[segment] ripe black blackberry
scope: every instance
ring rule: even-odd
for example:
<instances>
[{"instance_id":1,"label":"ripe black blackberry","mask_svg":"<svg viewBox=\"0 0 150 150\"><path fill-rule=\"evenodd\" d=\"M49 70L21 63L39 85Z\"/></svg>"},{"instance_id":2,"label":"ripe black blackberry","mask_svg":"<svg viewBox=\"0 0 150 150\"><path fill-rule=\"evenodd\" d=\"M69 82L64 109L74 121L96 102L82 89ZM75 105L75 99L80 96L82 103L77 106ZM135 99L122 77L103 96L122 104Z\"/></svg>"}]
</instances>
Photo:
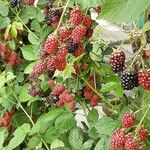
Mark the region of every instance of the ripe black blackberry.
<instances>
[{"instance_id":1,"label":"ripe black blackberry","mask_svg":"<svg viewBox=\"0 0 150 150\"><path fill-rule=\"evenodd\" d=\"M123 71L124 67L125 59L125 55L123 51L119 51L121 52L113 52L110 57L110 65L113 71L115 72L119 72Z\"/></svg>"},{"instance_id":2,"label":"ripe black blackberry","mask_svg":"<svg viewBox=\"0 0 150 150\"><path fill-rule=\"evenodd\" d=\"M59 98L59 97L52 94L50 94L48 98L48 102L53 102L54 103L58 102Z\"/></svg>"},{"instance_id":3,"label":"ripe black blackberry","mask_svg":"<svg viewBox=\"0 0 150 150\"><path fill-rule=\"evenodd\" d=\"M128 71L126 70L122 72L121 75L121 84L124 90L130 90L137 86L138 86L138 80L137 73L132 71Z\"/></svg>"},{"instance_id":4,"label":"ripe black blackberry","mask_svg":"<svg viewBox=\"0 0 150 150\"><path fill-rule=\"evenodd\" d=\"M71 41L69 41L67 45L68 53L73 53L79 48L79 44L78 43L74 43L71 39Z\"/></svg>"},{"instance_id":5,"label":"ripe black blackberry","mask_svg":"<svg viewBox=\"0 0 150 150\"><path fill-rule=\"evenodd\" d=\"M13 8L17 6L18 4L18 0L10 0L9 4L11 8Z\"/></svg>"}]
</instances>

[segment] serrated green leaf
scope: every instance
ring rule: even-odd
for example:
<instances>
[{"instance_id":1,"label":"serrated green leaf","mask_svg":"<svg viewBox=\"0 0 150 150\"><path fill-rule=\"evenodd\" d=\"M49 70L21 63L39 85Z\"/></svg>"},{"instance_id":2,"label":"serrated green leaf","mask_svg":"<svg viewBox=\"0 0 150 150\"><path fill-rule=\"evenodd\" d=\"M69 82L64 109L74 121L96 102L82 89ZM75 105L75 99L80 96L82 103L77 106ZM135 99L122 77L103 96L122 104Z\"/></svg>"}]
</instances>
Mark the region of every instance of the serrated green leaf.
<instances>
[{"instance_id":1,"label":"serrated green leaf","mask_svg":"<svg viewBox=\"0 0 150 150\"><path fill-rule=\"evenodd\" d=\"M77 128L75 128L70 131L69 139L69 143L71 146L73 150L80 150L81 148L83 143L83 139L81 131Z\"/></svg>"},{"instance_id":2,"label":"serrated green leaf","mask_svg":"<svg viewBox=\"0 0 150 150\"><path fill-rule=\"evenodd\" d=\"M73 114L70 112L65 112L63 113L59 116L58 116L55 121L55 125L56 129L60 132L58 133L64 133L68 131L74 127L75 127L75 120Z\"/></svg>"},{"instance_id":3,"label":"serrated green leaf","mask_svg":"<svg viewBox=\"0 0 150 150\"><path fill-rule=\"evenodd\" d=\"M96 145L94 150L110 150L110 146L108 145L110 145L108 139L108 137L104 137L96 144L98 145Z\"/></svg>"},{"instance_id":4,"label":"serrated green leaf","mask_svg":"<svg viewBox=\"0 0 150 150\"><path fill-rule=\"evenodd\" d=\"M91 148L94 142L94 140L90 139L89 140L85 142L82 146L81 150L91 150Z\"/></svg>"},{"instance_id":5,"label":"serrated green leaf","mask_svg":"<svg viewBox=\"0 0 150 150\"><path fill-rule=\"evenodd\" d=\"M19 98L20 102L26 102L30 100L31 99L33 99L33 97L28 94L28 92L29 84L26 84L20 88L19 93Z\"/></svg>"},{"instance_id":6,"label":"serrated green leaf","mask_svg":"<svg viewBox=\"0 0 150 150\"><path fill-rule=\"evenodd\" d=\"M31 32L29 32L28 37L29 42L34 45L39 45L39 38L38 40L36 36L35 38L35 35Z\"/></svg>"},{"instance_id":7,"label":"serrated green leaf","mask_svg":"<svg viewBox=\"0 0 150 150\"><path fill-rule=\"evenodd\" d=\"M37 63L38 62L33 62L31 63L25 68L24 73L26 74L30 74L33 68Z\"/></svg>"},{"instance_id":8,"label":"serrated green leaf","mask_svg":"<svg viewBox=\"0 0 150 150\"><path fill-rule=\"evenodd\" d=\"M34 136L29 140L28 144L27 144L30 149L35 149L37 146L37 144L38 146L41 141L42 140L38 137Z\"/></svg>"},{"instance_id":9,"label":"serrated green leaf","mask_svg":"<svg viewBox=\"0 0 150 150\"><path fill-rule=\"evenodd\" d=\"M136 4L134 0L107 0L105 4L103 6L103 10L101 14L98 16L113 22L118 22L122 23L127 22L132 22L139 19L147 8L150 3L150 1L148 0L136 0Z\"/></svg>"},{"instance_id":10,"label":"serrated green leaf","mask_svg":"<svg viewBox=\"0 0 150 150\"><path fill-rule=\"evenodd\" d=\"M11 140L8 145L8 149L11 150L15 148L21 144L25 138L26 136L30 131L30 125L25 123L26 124L24 124L16 129L13 134L14 136Z\"/></svg>"},{"instance_id":11,"label":"serrated green leaf","mask_svg":"<svg viewBox=\"0 0 150 150\"><path fill-rule=\"evenodd\" d=\"M26 45L22 47L21 48L23 55L23 57L27 60L32 61L33 60L37 60L38 58L38 51L36 46L32 45Z\"/></svg>"},{"instance_id":12,"label":"serrated green leaf","mask_svg":"<svg viewBox=\"0 0 150 150\"><path fill-rule=\"evenodd\" d=\"M114 130L115 129L116 129L119 124L119 121L117 120L113 120L112 118L106 117L102 117L95 125L95 127L97 131L100 135L106 135L110 136Z\"/></svg>"},{"instance_id":13,"label":"serrated green leaf","mask_svg":"<svg viewBox=\"0 0 150 150\"><path fill-rule=\"evenodd\" d=\"M6 17L8 15L9 11L9 7L8 7L6 2L1 0L0 3L0 13L1 15Z\"/></svg>"},{"instance_id":14,"label":"serrated green leaf","mask_svg":"<svg viewBox=\"0 0 150 150\"><path fill-rule=\"evenodd\" d=\"M93 108L89 113L87 119L90 124L93 125L98 121L99 115L97 110Z\"/></svg>"},{"instance_id":15,"label":"serrated green leaf","mask_svg":"<svg viewBox=\"0 0 150 150\"><path fill-rule=\"evenodd\" d=\"M50 148L53 149L58 149L56 148L64 147L65 146L63 142L57 139L55 140L51 143L51 144Z\"/></svg>"},{"instance_id":16,"label":"serrated green leaf","mask_svg":"<svg viewBox=\"0 0 150 150\"><path fill-rule=\"evenodd\" d=\"M33 30L36 32L41 32L41 28L40 24L37 19L34 19L31 24L32 31Z\"/></svg>"},{"instance_id":17,"label":"serrated green leaf","mask_svg":"<svg viewBox=\"0 0 150 150\"><path fill-rule=\"evenodd\" d=\"M3 147L3 144L5 140L8 135L8 132L6 128L2 128L1 126L0 131L0 149L4 148Z\"/></svg>"},{"instance_id":18,"label":"serrated green leaf","mask_svg":"<svg viewBox=\"0 0 150 150\"><path fill-rule=\"evenodd\" d=\"M10 21L11 23L10 18L6 17L1 17L0 15L0 29L6 28L10 23Z\"/></svg>"}]
</instances>

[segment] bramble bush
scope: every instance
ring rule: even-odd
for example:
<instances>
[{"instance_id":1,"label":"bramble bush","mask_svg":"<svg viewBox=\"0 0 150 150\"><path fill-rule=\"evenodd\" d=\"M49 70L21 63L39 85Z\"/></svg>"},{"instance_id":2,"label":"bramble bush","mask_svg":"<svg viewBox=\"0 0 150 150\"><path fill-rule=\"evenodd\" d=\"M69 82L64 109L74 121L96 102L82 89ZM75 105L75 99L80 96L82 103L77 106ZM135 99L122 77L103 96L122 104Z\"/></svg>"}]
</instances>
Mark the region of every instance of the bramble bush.
<instances>
[{"instance_id":1,"label":"bramble bush","mask_svg":"<svg viewBox=\"0 0 150 150\"><path fill-rule=\"evenodd\" d=\"M150 24L148 19L142 30L135 28L129 35L129 40L134 53L132 59L128 60L123 47L124 41L118 46L106 42L98 37L102 32L96 21L91 19L91 9L98 13L98 18L102 18L116 23L131 22L138 20L144 12L148 13L149 0L137 0L136 4L131 0L50 0L0 0L0 76L0 108L1 112L0 125L0 150L7 150L17 149L30 150L34 149L41 150L52 150L50 149L60 150L149 150L150 144L150 140L149 136L150 132L150 42ZM81 120L82 126L77 123L81 118L77 117L82 115L79 111L83 111L86 121Z\"/></svg>"}]
</instances>

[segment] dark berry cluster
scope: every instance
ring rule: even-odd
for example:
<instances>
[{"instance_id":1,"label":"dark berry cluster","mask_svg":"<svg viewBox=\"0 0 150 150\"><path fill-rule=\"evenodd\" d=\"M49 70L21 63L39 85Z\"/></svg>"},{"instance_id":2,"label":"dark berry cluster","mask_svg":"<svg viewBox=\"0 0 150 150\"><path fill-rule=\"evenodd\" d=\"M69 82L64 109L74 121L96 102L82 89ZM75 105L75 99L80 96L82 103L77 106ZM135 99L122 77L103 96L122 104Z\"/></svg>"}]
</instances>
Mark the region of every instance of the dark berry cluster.
<instances>
[{"instance_id":1,"label":"dark berry cluster","mask_svg":"<svg viewBox=\"0 0 150 150\"><path fill-rule=\"evenodd\" d=\"M48 98L51 102L56 103L57 106L64 106L65 104L69 104L68 105L70 109L70 110L74 110L75 106L74 95L73 96L70 92L65 86L57 84L55 81L51 80L48 82L48 85L53 89L49 96L49 98Z\"/></svg>"},{"instance_id":2,"label":"dark berry cluster","mask_svg":"<svg viewBox=\"0 0 150 150\"><path fill-rule=\"evenodd\" d=\"M129 113L125 113L122 118L122 128L117 128L113 133L111 139L111 146L113 150L123 149L124 150L144 150L144 143L147 138L148 138L149 134L148 130L142 127L138 128L138 130L135 130L135 135L133 134L133 130L130 131L129 129L131 129L136 122L136 118L133 114L128 112Z\"/></svg>"},{"instance_id":3,"label":"dark berry cluster","mask_svg":"<svg viewBox=\"0 0 150 150\"><path fill-rule=\"evenodd\" d=\"M122 72L121 75L121 84L123 88L123 89L127 90L131 90L132 89L136 86L138 85L138 77L136 72L128 71L126 70Z\"/></svg>"},{"instance_id":4,"label":"dark berry cluster","mask_svg":"<svg viewBox=\"0 0 150 150\"><path fill-rule=\"evenodd\" d=\"M48 1L45 7L44 12L45 17L45 21L48 25L52 25L53 28L56 29L59 22L59 21L61 14L59 10L55 10L53 7L53 3L49 1Z\"/></svg>"},{"instance_id":5,"label":"dark berry cluster","mask_svg":"<svg viewBox=\"0 0 150 150\"><path fill-rule=\"evenodd\" d=\"M97 106L100 100L100 97L96 94L95 94L91 88L91 87L95 88L94 82L94 78L97 78L98 80L99 76L95 73L91 75L90 74L88 82L89 86L88 84L87 86L83 88L83 94L84 98L90 102L90 104L92 107Z\"/></svg>"},{"instance_id":6,"label":"dark berry cluster","mask_svg":"<svg viewBox=\"0 0 150 150\"><path fill-rule=\"evenodd\" d=\"M18 5L18 0L10 0L9 3L10 7L14 8L15 7Z\"/></svg>"},{"instance_id":7,"label":"dark berry cluster","mask_svg":"<svg viewBox=\"0 0 150 150\"><path fill-rule=\"evenodd\" d=\"M7 127L8 131L11 132L12 130L12 125L11 120L14 115L13 111L8 111L4 113L2 121L0 121L0 127L4 126Z\"/></svg>"},{"instance_id":8,"label":"dark berry cluster","mask_svg":"<svg viewBox=\"0 0 150 150\"><path fill-rule=\"evenodd\" d=\"M7 45L5 44L7 43L0 42L0 61L4 62L2 63L8 64L12 66L18 65L21 64L21 59L20 58L15 51L14 51Z\"/></svg>"}]
</instances>

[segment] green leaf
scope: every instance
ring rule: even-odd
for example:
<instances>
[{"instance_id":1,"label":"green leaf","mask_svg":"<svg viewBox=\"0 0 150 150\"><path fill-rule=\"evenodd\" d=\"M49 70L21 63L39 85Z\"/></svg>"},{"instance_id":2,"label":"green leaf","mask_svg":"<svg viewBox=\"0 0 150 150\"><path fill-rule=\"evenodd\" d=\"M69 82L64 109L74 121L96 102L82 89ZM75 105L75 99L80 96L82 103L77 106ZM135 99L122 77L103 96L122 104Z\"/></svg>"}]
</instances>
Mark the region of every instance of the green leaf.
<instances>
[{"instance_id":1,"label":"green leaf","mask_svg":"<svg viewBox=\"0 0 150 150\"><path fill-rule=\"evenodd\" d=\"M16 76L11 72L5 72L5 71L0 74L0 79L1 83L0 81L0 87L3 87L6 82L7 84L7 82L12 80L15 79Z\"/></svg>"},{"instance_id":2,"label":"green leaf","mask_svg":"<svg viewBox=\"0 0 150 150\"><path fill-rule=\"evenodd\" d=\"M27 144L30 149L35 149L37 146L37 144L38 146L41 141L42 140L38 137L34 136L29 140L28 144Z\"/></svg>"},{"instance_id":3,"label":"green leaf","mask_svg":"<svg viewBox=\"0 0 150 150\"><path fill-rule=\"evenodd\" d=\"M11 33L14 38L18 37L17 36L17 30L15 24L12 24L11 29Z\"/></svg>"},{"instance_id":4,"label":"green leaf","mask_svg":"<svg viewBox=\"0 0 150 150\"><path fill-rule=\"evenodd\" d=\"M30 100L31 99L33 99L33 97L28 94L28 92L29 84L26 84L20 88L19 93L19 98L20 102L26 102Z\"/></svg>"},{"instance_id":5,"label":"green leaf","mask_svg":"<svg viewBox=\"0 0 150 150\"><path fill-rule=\"evenodd\" d=\"M56 118L55 122L55 126L57 130L61 133L67 132L68 131L74 127L75 127L75 120L73 114L70 112L65 112L63 113Z\"/></svg>"},{"instance_id":6,"label":"green leaf","mask_svg":"<svg viewBox=\"0 0 150 150\"><path fill-rule=\"evenodd\" d=\"M1 17L0 15L0 29L6 28L10 23L10 21L11 23L10 18L6 17Z\"/></svg>"},{"instance_id":7,"label":"green leaf","mask_svg":"<svg viewBox=\"0 0 150 150\"><path fill-rule=\"evenodd\" d=\"M0 149L4 148L3 147L3 144L5 140L8 135L7 129L6 128L2 128L1 126L0 131Z\"/></svg>"},{"instance_id":8,"label":"green leaf","mask_svg":"<svg viewBox=\"0 0 150 150\"><path fill-rule=\"evenodd\" d=\"M53 149L60 148L60 147L64 147L65 146L63 142L57 139L55 140L51 143L51 147L49 148Z\"/></svg>"},{"instance_id":9,"label":"green leaf","mask_svg":"<svg viewBox=\"0 0 150 150\"><path fill-rule=\"evenodd\" d=\"M89 113L87 119L90 124L93 125L98 121L99 115L97 110L93 108Z\"/></svg>"},{"instance_id":10,"label":"green leaf","mask_svg":"<svg viewBox=\"0 0 150 150\"><path fill-rule=\"evenodd\" d=\"M37 63L37 61L35 62L30 63L25 69L24 72L26 74L30 74L33 68Z\"/></svg>"},{"instance_id":11,"label":"green leaf","mask_svg":"<svg viewBox=\"0 0 150 150\"><path fill-rule=\"evenodd\" d=\"M8 149L11 150L15 148L21 144L24 140L26 136L30 131L30 125L25 123L26 124L24 124L16 129L13 134L14 136L11 140L8 145Z\"/></svg>"},{"instance_id":12,"label":"green leaf","mask_svg":"<svg viewBox=\"0 0 150 150\"><path fill-rule=\"evenodd\" d=\"M77 2L81 7L82 9L86 9L99 6L103 4L104 0L79 0L81 1L76 0L76 4Z\"/></svg>"},{"instance_id":13,"label":"green leaf","mask_svg":"<svg viewBox=\"0 0 150 150\"><path fill-rule=\"evenodd\" d=\"M32 135L39 132L41 128L41 125L42 127L44 123L45 124L47 122L49 122L53 120L62 113L64 112L64 110L60 108L55 109L57 108L53 109L52 109L47 113L46 113L41 116L40 117L37 121L35 125L33 127L30 134Z\"/></svg>"},{"instance_id":14,"label":"green leaf","mask_svg":"<svg viewBox=\"0 0 150 150\"><path fill-rule=\"evenodd\" d=\"M39 39L36 38L38 37L34 37L36 36L32 33L34 32L29 32L28 37L29 42L34 45L39 45Z\"/></svg>"},{"instance_id":15,"label":"green leaf","mask_svg":"<svg viewBox=\"0 0 150 150\"><path fill-rule=\"evenodd\" d=\"M70 131L69 139L69 143L73 149L74 150L80 150L81 148L83 143L83 139L81 131L77 128L75 128Z\"/></svg>"},{"instance_id":16,"label":"green leaf","mask_svg":"<svg viewBox=\"0 0 150 150\"><path fill-rule=\"evenodd\" d=\"M110 21L123 23L126 22L132 22L139 19L147 8L150 3L150 1L148 0L136 0L136 4L134 0L107 0L105 4L103 6L103 10L99 17L101 17L105 19Z\"/></svg>"},{"instance_id":17,"label":"green leaf","mask_svg":"<svg viewBox=\"0 0 150 150\"><path fill-rule=\"evenodd\" d=\"M31 24L32 31L33 29L34 31L39 33L40 31L41 33L41 29L40 24L37 19L34 19Z\"/></svg>"},{"instance_id":18,"label":"green leaf","mask_svg":"<svg viewBox=\"0 0 150 150\"><path fill-rule=\"evenodd\" d=\"M8 7L6 2L1 0L0 3L0 13L1 15L6 17L8 15L9 11L9 7Z\"/></svg>"},{"instance_id":19,"label":"green leaf","mask_svg":"<svg viewBox=\"0 0 150 150\"><path fill-rule=\"evenodd\" d=\"M91 150L91 148L94 142L94 140L90 139L89 140L85 142L82 146L81 150Z\"/></svg>"},{"instance_id":20,"label":"green leaf","mask_svg":"<svg viewBox=\"0 0 150 150\"><path fill-rule=\"evenodd\" d=\"M100 119L95 125L95 127L97 131L100 135L106 135L110 136L115 129L116 129L119 124L119 121L117 120L113 120L112 118L106 117L104 117Z\"/></svg>"},{"instance_id":21,"label":"green leaf","mask_svg":"<svg viewBox=\"0 0 150 150\"><path fill-rule=\"evenodd\" d=\"M26 45L21 48L23 55L24 58L29 61L36 60L38 59L38 54L37 47L33 45Z\"/></svg>"},{"instance_id":22,"label":"green leaf","mask_svg":"<svg viewBox=\"0 0 150 150\"><path fill-rule=\"evenodd\" d=\"M98 145L96 145L94 150L110 150L109 144L110 146L109 142L110 143L108 140L108 137L104 137L96 144Z\"/></svg>"}]
</instances>

